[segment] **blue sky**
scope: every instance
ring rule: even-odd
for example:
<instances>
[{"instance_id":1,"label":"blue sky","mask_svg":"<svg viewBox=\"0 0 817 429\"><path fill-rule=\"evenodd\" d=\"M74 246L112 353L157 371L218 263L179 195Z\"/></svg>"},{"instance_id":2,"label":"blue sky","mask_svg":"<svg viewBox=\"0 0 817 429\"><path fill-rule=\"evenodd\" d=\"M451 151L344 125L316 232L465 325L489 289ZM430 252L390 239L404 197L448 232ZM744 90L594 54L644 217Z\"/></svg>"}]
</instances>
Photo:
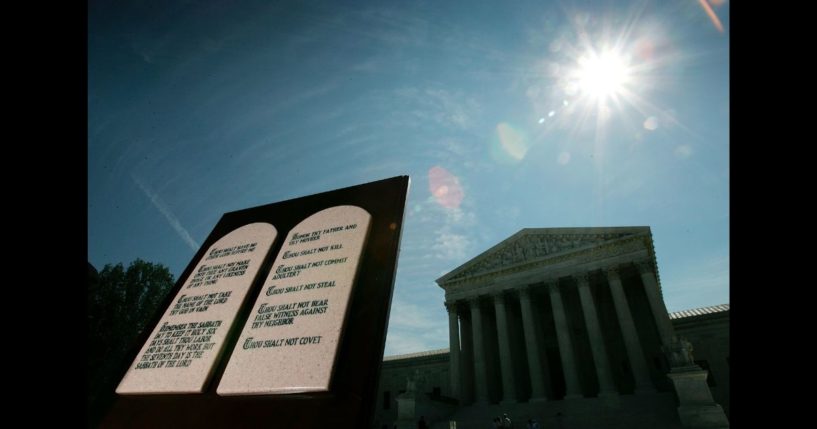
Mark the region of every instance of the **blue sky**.
<instances>
[{"instance_id":1,"label":"blue sky","mask_svg":"<svg viewBox=\"0 0 817 429\"><path fill-rule=\"evenodd\" d=\"M444 294L434 280L523 228L648 225L652 228L665 300L670 311L729 303L729 3L724 0L678 1L536 2L463 1L369 2L90 2L88 26L88 260L96 267L139 258L168 265L177 278L223 213L399 175L410 175L411 181L386 348L387 355L448 347Z\"/></svg>"}]
</instances>

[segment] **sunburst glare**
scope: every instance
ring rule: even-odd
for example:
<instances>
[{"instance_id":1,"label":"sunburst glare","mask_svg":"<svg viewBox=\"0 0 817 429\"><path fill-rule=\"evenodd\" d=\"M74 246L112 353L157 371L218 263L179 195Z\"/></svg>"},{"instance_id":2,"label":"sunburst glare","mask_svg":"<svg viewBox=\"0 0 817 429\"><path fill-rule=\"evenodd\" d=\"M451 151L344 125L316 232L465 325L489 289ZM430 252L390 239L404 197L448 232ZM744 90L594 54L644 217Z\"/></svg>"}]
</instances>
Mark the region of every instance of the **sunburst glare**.
<instances>
[{"instance_id":1,"label":"sunburst glare","mask_svg":"<svg viewBox=\"0 0 817 429\"><path fill-rule=\"evenodd\" d=\"M660 99L655 92L665 93L672 90L671 69L679 65L681 58L660 24L652 20L644 20L641 9L637 8L624 15L606 15L591 16L581 13L574 15L572 31L564 33L557 38L560 49L539 65L543 72L528 88L528 96L533 103L538 122L543 125L537 133L542 135L558 130L568 130L573 138L584 137L586 132L595 134L594 141L598 144L608 139L612 124L616 124L616 129L627 129L634 135L641 130L655 131L659 125L656 118L666 116L666 108L654 103Z\"/></svg>"},{"instance_id":2,"label":"sunburst glare","mask_svg":"<svg viewBox=\"0 0 817 429\"><path fill-rule=\"evenodd\" d=\"M591 52L579 58L577 71L578 85L583 94L597 101L603 101L609 97L616 97L622 94L631 79L628 59L619 53L612 50L608 50L600 53Z\"/></svg>"}]
</instances>

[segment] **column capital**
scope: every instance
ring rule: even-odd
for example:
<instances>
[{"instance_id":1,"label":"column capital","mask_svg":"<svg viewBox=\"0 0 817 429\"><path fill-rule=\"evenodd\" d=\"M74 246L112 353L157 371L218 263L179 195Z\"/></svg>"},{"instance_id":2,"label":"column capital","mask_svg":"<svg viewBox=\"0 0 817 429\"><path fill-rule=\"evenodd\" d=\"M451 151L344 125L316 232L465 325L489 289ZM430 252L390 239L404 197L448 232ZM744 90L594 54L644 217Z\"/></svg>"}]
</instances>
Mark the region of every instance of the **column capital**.
<instances>
[{"instance_id":1,"label":"column capital","mask_svg":"<svg viewBox=\"0 0 817 429\"><path fill-rule=\"evenodd\" d=\"M577 281L579 285L580 286L585 285L589 285L589 275L586 271L581 273L573 274L572 277L574 277Z\"/></svg>"},{"instance_id":2,"label":"column capital","mask_svg":"<svg viewBox=\"0 0 817 429\"><path fill-rule=\"evenodd\" d=\"M489 295L495 300L499 300L504 301L505 297L505 293L504 289L499 291L491 291Z\"/></svg>"},{"instance_id":3,"label":"column capital","mask_svg":"<svg viewBox=\"0 0 817 429\"><path fill-rule=\"evenodd\" d=\"M619 279L620 281L620 267L617 265L613 265L615 266L610 266L605 268L604 270L606 274L608 279Z\"/></svg>"},{"instance_id":4,"label":"column capital","mask_svg":"<svg viewBox=\"0 0 817 429\"><path fill-rule=\"evenodd\" d=\"M652 261L646 260L641 260L639 261L635 261L634 264L638 269L639 273L643 275L644 274L653 273L654 271Z\"/></svg>"},{"instance_id":5,"label":"column capital","mask_svg":"<svg viewBox=\"0 0 817 429\"><path fill-rule=\"evenodd\" d=\"M546 280L545 282L545 286L549 292L558 292L559 283L558 280L552 279L550 280Z\"/></svg>"},{"instance_id":6,"label":"column capital","mask_svg":"<svg viewBox=\"0 0 817 429\"><path fill-rule=\"evenodd\" d=\"M447 312L451 313L452 312L457 313L458 309L458 305L457 301L453 301L449 302L447 300L444 304L446 308Z\"/></svg>"},{"instance_id":7,"label":"column capital","mask_svg":"<svg viewBox=\"0 0 817 429\"><path fill-rule=\"evenodd\" d=\"M481 295L475 295L477 296L472 296L465 299L472 308L477 307L479 304L481 299Z\"/></svg>"},{"instance_id":8,"label":"column capital","mask_svg":"<svg viewBox=\"0 0 817 429\"><path fill-rule=\"evenodd\" d=\"M524 285L516 289L518 291L520 299L528 300L530 299L530 295L531 285Z\"/></svg>"}]
</instances>

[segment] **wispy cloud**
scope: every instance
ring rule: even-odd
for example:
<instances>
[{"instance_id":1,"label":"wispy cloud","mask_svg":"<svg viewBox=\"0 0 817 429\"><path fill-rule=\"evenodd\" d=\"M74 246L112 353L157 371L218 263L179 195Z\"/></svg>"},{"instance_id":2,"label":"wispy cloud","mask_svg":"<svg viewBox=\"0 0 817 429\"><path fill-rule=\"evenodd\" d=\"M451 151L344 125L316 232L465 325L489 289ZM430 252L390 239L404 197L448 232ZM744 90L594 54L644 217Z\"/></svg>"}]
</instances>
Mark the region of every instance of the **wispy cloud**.
<instances>
[{"instance_id":1,"label":"wispy cloud","mask_svg":"<svg viewBox=\"0 0 817 429\"><path fill-rule=\"evenodd\" d=\"M409 214L416 219L421 229L433 231L433 241L424 243L423 248L432 250L431 254L437 259L448 262L463 262L472 250L475 244L469 233L479 224L476 215L471 209L460 207L443 207L435 200L434 196L429 196L425 201L416 205Z\"/></svg>"},{"instance_id":2,"label":"wispy cloud","mask_svg":"<svg viewBox=\"0 0 817 429\"><path fill-rule=\"evenodd\" d=\"M389 329L387 336L387 341L384 354L386 356L391 356L429 350L429 348L424 341L423 341L414 334L401 332L395 330Z\"/></svg>"},{"instance_id":3,"label":"wispy cloud","mask_svg":"<svg viewBox=\"0 0 817 429\"><path fill-rule=\"evenodd\" d=\"M136 184L150 200L154 206L166 219L170 225L183 241L193 250L197 250L199 246L186 229L181 224L170 209L158 195L158 194L149 189L141 180L134 175L131 175L132 179Z\"/></svg>"},{"instance_id":4,"label":"wispy cloud","mask_svg":"<svg viewBox=\"0 0 817 429\"><path fill-rule=\"evenodd\" d=\"M397 9L379 8L370 8L348 12L335 10L312 13L306 18L310 24L308 31L312 34L318 34L324 37L331 35L338 39L338 35L344 35L340 40L349 40L359 45L362 42L385 46L394 49L404 49L412 47L423 47L427 46L429 27L428 20L412 17Z\"/></svg>"},{"instance_id":5,"label":"wispy cloud","mask_svg":"<svg viewBox=\"0 0 817 429\"><path fill-rule=\"evenodd\" d=\"M437 236L433 249L439 258L450 260L461 260L465 258L467 249L469 248L471 243L469 238L465 235L448 232L443 232Z\"/></svg>"},{"instance_id":6,"label":"wispy cloud","mask_svg":"<svg viewBox=\"0 0 817 429\"><path fill-rule=\"evenodd\" d=\"M446 225L451 226L455 226L468 230L477 225L477 219L475 214L473 211L458 207L445 210L445 215Z\"/></svg>"},{"instance_id":7,"label":"wispy cloud","mask_svg":"<svg viewBox=\"0 0 817 429\"><path fill-rule=\"evenodd\" d=\"M437 322L428 317L428 309L418 305L413 304L397 299L393 303L390 315L390 327L401 329L414 329L423 330L432 328L438 324Z\"/></svg>"},{"instance_id":8,"label":"wispy cloud","mask_svg":"<svg viewBox=\"0 0 817 429\"><path fill-rule=\"evenodd\" d=\"M443 306L444 292L433 280L464 262L473 254L477 244L472 232L479 229L479 219L473 207L473 202L467 199L468 183L464 183L466 199L457 207L447 207L440 204L426 187L430 184L419 179L418 188L423 196L408 205L405 237L414 237L403 242L397 277L397 285L393 302L386 348L386 355L407 353L446 347L448 336L447 316Z\"/></svg>"},{"instance_id":9,"label":"wispy cloud","mask_svg":"<svg viewBox=\"0 0 817 429\"><path fill-rule=\"evenodd\" d=\"M447 341L447 318L443 315L442 305L434 306L414 304L397 297L392 304L385 355L391 355L415 352L444 347Z\"/></svg>"},{"instance_id":10,"label":"wispy cloud","mask_svg":"<svg viewBox=\"0 0 817 429\"><path fill-rule=\"evenodd\" d=\"M448 129L466 130L472 127L476 122L476 118L483 108L475 98L458 91L452 91L431 87L433 88L406 88L395 90L393 96L411 109L403 114L420 123L433 123Z\"/></svg>"}]
</instances>

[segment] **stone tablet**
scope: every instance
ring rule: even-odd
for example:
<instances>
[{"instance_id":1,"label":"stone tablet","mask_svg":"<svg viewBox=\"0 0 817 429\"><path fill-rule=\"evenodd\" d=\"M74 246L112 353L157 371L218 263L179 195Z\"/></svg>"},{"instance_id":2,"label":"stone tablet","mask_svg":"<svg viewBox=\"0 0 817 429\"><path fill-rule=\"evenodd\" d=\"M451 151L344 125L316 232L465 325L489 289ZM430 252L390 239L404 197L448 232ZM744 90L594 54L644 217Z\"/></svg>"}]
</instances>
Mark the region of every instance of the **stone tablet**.
<instances>
[{"instance_id":1,"label":"stone tablet","mask_svg":"<svg viewBox=\"0 0 817 429\"><path fill-rule=\"evenodd\" d=\"M353 206L345 205L328 208L312 215L295 226L289 233L244 327L217 389L218 395L266 394L328 391L349 303L361 256L369 231L371 216L366 210Z\"/></svg>"},{"instance_id":2,"label":"stone tablet","mask_svg":"<svg viewBox=\"0 0 817 429\"><path fill-rule=\"evenodd\" d=\"M203 392L224 346L224 340L255 278L277 235L277 229L270 224L258 222L249 224L234 230L220 239L209 248L190 275L138 354L135 360L116 390L120 394L197 393Z\"/></svg>"}]
</instances>

